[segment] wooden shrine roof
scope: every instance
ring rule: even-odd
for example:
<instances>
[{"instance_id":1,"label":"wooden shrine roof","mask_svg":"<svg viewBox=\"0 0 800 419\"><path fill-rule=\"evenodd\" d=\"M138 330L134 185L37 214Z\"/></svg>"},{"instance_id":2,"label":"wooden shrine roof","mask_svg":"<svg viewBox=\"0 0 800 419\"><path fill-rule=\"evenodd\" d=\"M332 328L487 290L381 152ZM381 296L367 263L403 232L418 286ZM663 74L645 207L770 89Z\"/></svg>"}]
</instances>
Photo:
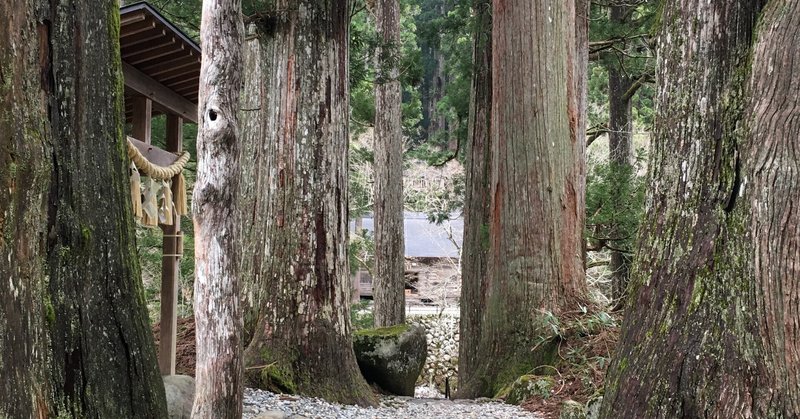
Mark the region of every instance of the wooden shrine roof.
<instances>
[{"instance_id":1,"label":"wooden shrine roof","mask_svg":"<svg viewBox=\"0 0 800 419\"><path fill-rule=\"evenodd\" d=\"M201 59L201 51L198 45L151 6L145 2L141 2L122 7L120 11L120 43L126 92L126 117L130 122L132 118L131 98L135 96L146 96L153 100L153 114L170 113L178 115L187 120L197 122L197 104Z\"/></svg>"}]
</instances>

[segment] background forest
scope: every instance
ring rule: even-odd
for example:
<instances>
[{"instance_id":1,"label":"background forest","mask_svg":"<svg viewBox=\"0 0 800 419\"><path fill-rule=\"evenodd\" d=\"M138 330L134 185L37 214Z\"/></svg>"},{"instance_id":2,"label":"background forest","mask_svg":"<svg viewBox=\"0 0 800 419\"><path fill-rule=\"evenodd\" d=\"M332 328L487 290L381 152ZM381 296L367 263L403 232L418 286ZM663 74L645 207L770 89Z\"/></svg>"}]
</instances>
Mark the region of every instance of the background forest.
<instances>
[{"instance_id":1,"label":"background forest","mask_svg":"<svg viewBox=\"0 0 800 419\"><path fill-rule=\"evenodd\" d=\"M166 417L280 419L309 417L686 418L792 418L800 416L800 181L800 70L800 0L157 0L135 3L116 0L0 0L0 102L0 413L0 417Z\"/></svg>"},{"instance_id":2,"label":"background forest","mask_svg":"<svg viewBox=\"0 0 800 419\"><path fill-rule=\"evenodd\" d=\"M549 335L539 337L538 345L555 338L563 339L566 353L562 368L571 385L549 401L543 400L542 393L511 397L521 402L558 409L560 400L576 399L584 403L602 389L604 373L616 342L635 241L644 206L647 152L654 118L654 32L658 2L646 0L631 2L592 2L589 17L590 54L588 67L586 217L584 232L587 280L591 298L598 308L584 318L547 316ZM469 117L473 74L473 50L476 19L471 0L400 0L400 52L396 57L402 88L402 125L404 168L404 210L426 214L431 222L447 225L451 218L463 218ZM350 72L349 216L351 220L372 215L374 190L375 58L379 41L366 2L353 1L350 16ZM161 265L161 229L137 228L137 243L151 320L158 320ZM198 39L200 0L152 0L153 5L189 35ZM355 229L350 235L350 270L374 272L374 233L365 229ZM181 258L180 317L192 316L194 258ZM366 301L353 305L352 321L355 329L373 327L373 318ZM444 392L444 376L454 376L455 372L431 363L432 371L426 378ZM191 220L183 219L184 253L191 256L194 240ZM164 143L165 123L163 116L153 121L153 142ZM183 144L195 156L196 126L186 126ZM187 169L188 184L193 184L194 162ZM244 12L256 6L243 2Z\"/></svg>"},{"instance_id":3,"label":"background forest","mask_svg":"<svg viewBox=\"0 0 800 419\"><path fill-rule=\"evenodd\" d=\"M652 48L656 1L625 2L620 4L592 2L590 24L591 49L588 86L588 133L586 212L587 272L596 300L612 309L622 294L613 294L612 277L625 279L639 221L643 213L647 153L654 112L653 104L654 60ZM470 0L401 0L401 25L402 55L398 56L403 90L402 116L405 166L405 207L407 211L422 212L438 223L460 216L464 202L464 164L472 74L472 49L474 25ZM377 38L364 1L352 1L350 79L351 93L350 195L349 199L350 217L354 219L370 213L372 208L372 132L375 114L373 62ZM148 305L152 318L158 314L161 261L161 230L139 228L137 236ZM193 38L198 38L201 0L152 0L151 4ZM184 218L182 224L185 257L181 259L182 292L178 296L182 316L191 315L194 270L192 221ZM371 262L371 239L369 231L359 230L351 238L351 270ZM153 142L164 145L165 119L157 116L153 123ZM424 187L409 179L428 176L445 178L445 187ZM184 145L195 156L196 125L187 125L184 131ZM187 169L187 178L192 184L196 162L191 161ZM244 1L244 11L255 6ZM451 167L445 177L443 166Z\"/></svg>"}]
</instances>

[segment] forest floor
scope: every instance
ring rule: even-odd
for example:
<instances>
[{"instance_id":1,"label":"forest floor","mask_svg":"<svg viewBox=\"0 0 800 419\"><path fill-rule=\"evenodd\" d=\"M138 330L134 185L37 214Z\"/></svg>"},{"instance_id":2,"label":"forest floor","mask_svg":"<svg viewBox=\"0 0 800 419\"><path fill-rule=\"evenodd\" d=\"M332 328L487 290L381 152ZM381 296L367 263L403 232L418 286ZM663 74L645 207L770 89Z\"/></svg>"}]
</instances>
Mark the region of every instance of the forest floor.
<instances>
[{"instance_id":1,"label":"forest floor","mask_svg":"<svg viewBox=\"0 0 800 419\"><path fill-rule=\"evenodd\" d=\"M390 396L381 396L381 406L377 408L364 408L331 404L319 399L277 394L248 388L245 397L245 418L293 419L316 418L518 418L554 419L558 418L564 402L571 400L585 405L601 393L606 369L617 342L621 320L619 315L600 311L592 313L573 313L551 320L552 336L546 336L541 339L555 339L559 342L553 365L543 366L530 374L553 377L553 388L545 394L534 394L517 407L497 400L484 399L472 400L450 400L442 398L435 389L418 388L417 398ZM195 362L195 344L194 323L191 318L183 318L178 321L177 363L176 374L194 376ZM159 324L153 326L153 334L158 346ZM262 416L266 412L273 414Z\"/></svg>"},{"instance_id":2,"label":"forest floor","mask_svg":"<svg viewBox=\"0 0 800 419\"><path fill-rule=\"evenodd\" d=\"M243 419L334 419L376 419L380 418L427 419L433 418L442 419L482 418L511 419L521 418L542 419L540 415L527 411L519 407L488 399L468 400L457 400L387 396L381 396L380 406L376 408L369 408L347 405L332 404L320 399L295 396L281 395L259 390L247 389L245 394Z\"/></svg>"},{"instance_id":3,"label":"forest floor","mask_svg":"<svg viewBox=\"0 0 800 419\"><path fill-rule=\"evenodd\" d=\"M601 311L568 313L556 320L552 327L553 336L545 338L554 338L558 340L557 352L552 366L543 366L535 372L553 378L553 388L546 395L534 394L521 404L523 408L541 415L545 419L558 419L565 401L572 400L585 406L602 395L606 369L616 346L619 336L620 314Z\"/></svg>"}]
</instances>

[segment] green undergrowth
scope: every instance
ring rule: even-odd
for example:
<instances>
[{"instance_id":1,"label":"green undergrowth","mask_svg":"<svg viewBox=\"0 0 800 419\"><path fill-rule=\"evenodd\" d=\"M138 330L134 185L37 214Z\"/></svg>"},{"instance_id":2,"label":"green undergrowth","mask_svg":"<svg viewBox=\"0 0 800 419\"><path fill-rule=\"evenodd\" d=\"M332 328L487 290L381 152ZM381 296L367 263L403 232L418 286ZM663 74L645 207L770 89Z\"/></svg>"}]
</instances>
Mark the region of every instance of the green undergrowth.
<instances>
[{"instance_id":1,"label":"green undergrowth","mask_svg":"<svg viewBox=\"0 0 800 419\"><path fill-rule=\"evenodd\" d=\"M570 312L557 316L552 313L545 313L543 319L546 333L536 338L532 353L540 346L555 343L556 347L554 356L551 363L541 364L515 379L516 383L510 382L496 395L531 410L539 411L550 417L557 417L565 403L570 400L586 405L589 401L602 395L606 370L609 364L619 336L621 317L617 314L583 308L575 312ZM545 377L552 377L552 386L544 385L551 382ZM526 390L528 394L520 394L521 389Z\"/></svg>"},{"instance_id":2,"label":"green undergrowth","mask_svg":"<svg viewBox=\"0 0 800 419\"><path fill-rule=\"evenodd\" d=\"M397 325L386 327L370 329L364 329L358 330L354 332L354 336L366 336L383 337L398 336L407 331L410 326L406 324Z\"/></svg>"},{"instance_id":3,"label":"green undergrowth","mask_svg":"<svg viewBox=\"0 0 800 419\"><path fill-rule=\"evenodd\" d=\"M374 327L374 318L372 310L369 307L369 300L362 300L359 302L351 305L350 315L353 328L356 331L364 329L370 329Z\"/></svg>"}]
</instances>

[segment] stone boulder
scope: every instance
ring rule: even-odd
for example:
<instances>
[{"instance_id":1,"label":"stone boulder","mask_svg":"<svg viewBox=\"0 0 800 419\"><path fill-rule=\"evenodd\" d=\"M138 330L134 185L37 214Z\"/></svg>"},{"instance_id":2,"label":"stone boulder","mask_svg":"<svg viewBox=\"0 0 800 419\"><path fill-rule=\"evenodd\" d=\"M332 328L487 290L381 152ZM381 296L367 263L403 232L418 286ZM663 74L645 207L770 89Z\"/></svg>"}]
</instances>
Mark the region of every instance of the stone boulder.
<instances>
[{"instance_id":1,"label":"stone boulder","mask_svg":"<svg viewBox=\"0 0 800 419\"><path fill-rule=\"evenodd\" d=\"M583 404L573 400L567 400L561 403L561 411L559 419L585 419L587 418L585 406Z\"/></svg>"},{"instance_id":2,"label":"stone boulder","mask_svg":"<svg viewBox=\"0 0 800 419\"><path fill-rule=\"evenodd\" d=\"M587 419L598 419L600 415L600 408L602 404L603 399L603 395L596 395L591 397L587 403L586 411L587 415L586 414Z\"/></svg>"},{"instance_id":3,"label":"stone boulder","mask_svg":"<svg viewBox=\"0 0 800 419\"><path fill-rule=\"evenodd\" d=\"M184 375L170 375L162 377L165 389L169 419L190 419L192 410L195 392L195 382L192 377Z\"/></svg>"},{"instance_id":4,"label":"stone boulder","mask_svg":"<svg viewBox=\"0 0 800 419\"><path fill-rule=\"evenodd\" d=\"M506 403L517 405L530 398L536 396L545 399L550 397L555 383L553 377L549 376L527 375L523 375L500 391L495 398L505 399Z\"/></svg>"},{"instance_id":5,"label":"stone boulder","mask_svg":"<svg viewBox=\"0 0 800 419\"><path fill-rule=\"evenodd\" d=\"M415 384L425 363L427 348L425 329L418 326L399 325L388 327L355 331L353 338L356 358L362 374L369 383L376 385L383 390L390 393L403 396L414 396Z\"/></svg>"}]
</instances>

